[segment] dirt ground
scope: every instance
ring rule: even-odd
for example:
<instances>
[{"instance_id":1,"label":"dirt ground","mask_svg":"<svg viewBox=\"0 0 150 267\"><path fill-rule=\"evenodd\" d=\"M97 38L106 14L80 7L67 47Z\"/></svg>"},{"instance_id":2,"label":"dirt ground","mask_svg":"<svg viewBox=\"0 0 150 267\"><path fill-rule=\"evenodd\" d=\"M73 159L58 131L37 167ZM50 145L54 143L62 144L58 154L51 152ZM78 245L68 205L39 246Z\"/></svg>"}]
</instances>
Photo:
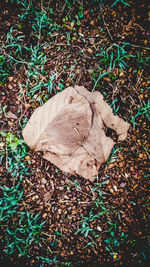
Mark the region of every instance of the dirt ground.
<instances>
[{"instance_id":1,"label":"dirt ground","mask_svg":"<svg viewBox=\"0 0 150 267\"><path fill-rule=\"evenodd\" d=\"M1 54L5 55L7 68L11 67L6 78L0 85L1 95L1 108L6 107L5 112L1 112L1 132L10 132L16 136L21 136L22 129L36 107L42 104L53 95L70 85L83 85L90 91L94 87L104 95L104 99L111 105L115 113L131 124L127 138L124 142L116 144L109 160L100 168L98 177L93 183L81 177L63 173L55 166L43 159L40 152L31 151L27 147L27 155L23 158L27 172L22 166L22 179L19 185L25 191L18 207L20 214L28 211L35 214L40 213L40 222L44 222L42 230L42 237L40 243L33 242L28 248L28 253L22 256L16 248L11 255L5 251L9 239L7 229L17 229L22 222L20 217L13 217L13 225L11 220L2 224L0 236L1 248L1 265L9 261L11 265L26 266L147 266L150 259L149 206L150 197L149 190L149 142L148 138L149 126L149 111L148 100L149 80L150 36L148 24L150 20L150 14L147 1L129 1L130 6L119 4L102 6L97 3L84 5L83 16L77 13L81 11L73 7L69 15L67 6L49 2L54 11L52 18L59 27L53 30L50 37L42 32L40 42L44 44L43 51L47 58L44 64L44 69L40 78L45 82L44 75L55 76L51 81L53 85L52 90L48 91L47 86L42 87L33 94L27 92L27 64L11 61L10 55L17 60L27 61L28 53L22 55L23 59L19 59L19 53L15 45L6 48L8 41L8 34L12 26L17 27L21 24L19 31L25 36L23 45L34 47L38 40L32 33L32 27L33 20L32 13L20 23L20 6L2 1L0 7ZM109 71L110 65L109 61L112 54L104 55L102 62L99 54L102 47L110 47L114 44L121 46L128 43L126 47L127 53L133 56L124 58L127 65L125 69L120 69L117 59L113 71ZM0 170L1 185L11 187L18 183L7 166L7 154L2 158ZM117 140L114 132L108 130L107 134ZM100 72L110 72L98 80ZM83 227L87 229L83 232L78 230ZM82 225L82 219L88 224ZM46 0L43 4L43 8L47 5ZM101 216L91 217L100 213ZM24 88L20 84L26 84Z\"/></svg>"}]
</instances>

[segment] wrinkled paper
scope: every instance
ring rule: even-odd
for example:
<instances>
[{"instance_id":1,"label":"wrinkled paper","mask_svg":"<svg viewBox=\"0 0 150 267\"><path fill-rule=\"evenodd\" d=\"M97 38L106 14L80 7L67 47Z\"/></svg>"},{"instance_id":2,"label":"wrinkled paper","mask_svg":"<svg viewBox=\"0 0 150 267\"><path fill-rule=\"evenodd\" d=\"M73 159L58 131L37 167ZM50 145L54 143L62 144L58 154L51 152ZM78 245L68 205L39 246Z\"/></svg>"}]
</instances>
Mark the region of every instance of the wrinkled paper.
<instances>
[{"instance_id":1,"label":"wrinkled paper","mask_svg":"<svg viewBox=\"0 0 150 267\"><path fill-rule=\"evenodd\" d=\"M113 129L117 133L119 142L126 139L128 130L130 125L122 119L114 115L109 105L103 100L103 95L99 92L90 92L82 86L76 86L74 87L69 87L54 96L43 105L37 108L33 113L23 131L23 136L27 144L31 149L35 149L37 151L43 151L44 153L43 157L58 167L64 172L76 175L77 174L92 181L96 178L101 164L106 161L110 154L114 144L112 138L106 136L106 127Z\"/></svg>"}]
</instances>

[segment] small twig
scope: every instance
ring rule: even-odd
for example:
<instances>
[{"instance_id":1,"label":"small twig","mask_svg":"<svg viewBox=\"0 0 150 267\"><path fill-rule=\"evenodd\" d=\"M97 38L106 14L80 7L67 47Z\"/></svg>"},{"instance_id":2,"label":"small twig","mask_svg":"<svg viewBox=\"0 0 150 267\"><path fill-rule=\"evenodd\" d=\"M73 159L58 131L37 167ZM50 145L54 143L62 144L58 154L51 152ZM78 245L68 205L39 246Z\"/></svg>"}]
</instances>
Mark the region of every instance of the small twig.
<instances>
[{"instance_id":1,"label":"small twig","mask_svg":"<svg viewBox=\"0 0 150 267\"><path fill-rule=\"evenodd\" d=\"M44 240L43 241L44 245L45 243L45 247L46 245L48 249L51 254L53 254L52 250L50 248Z\"/></svg>"},{"instance_id":2,"label":"small twig","mask_svg":"<svg viewBox=\"0 0 150 267\"><path fill-rule=\"evenodd\" d=\"M36 195L35 192L31 192L28 196L28 198L34 195Z\"/></svg>"},{"instance_id":3,"label":"small twig","mask_svg":"<svg viewBox=\"0 0 150 267\"><path fill-rule=\"evenodd\" d=\"M26 178L27 183L28 183L33 186L35 185L30 181L30 180Z\"/></svg>"},{"instance_id":4,"label":"small twig","mask_svg":"<svg viewBox=\"0 0 150 267\"><path fill-rule=\"evenodd\" d=\"M100 11L102 16L103 22L107 30L109 36L112 41L113 39L113 38L109 30L105 21L104 14L103 13L103 9L101 3L99 2Z\"/></svg>"},{"instance_id":5,"label":"small twig","mask_svg":"<svg viewBox=\"0 0 150 267\"><path fill-rule=\"evenodd\" d=\"M140 27L142 26L136 23L134 23L134 26L138 26L142 31L144 31L146 30L142 27Z\"/></svg>"},{"instance_id":6,"label":"small twig","mask_svg":"<svg viewBox=\"0 0 150 267\"><path fill-rule=\"evenodd\" d=\"M60 199L59 202L62 203L69 203L70 202L71 203L73 201L69 200L64 200Z\"/></svg>"},{"instance_id":7,"label":"small twig","mask_svg":"<svg viewBox=\"0 0 150 267\"><path fill-rule=\"evenodd\" d=\"M95 195L94 190L93 192L91 186L89 186L91 190L92 195L93 197L92 196L92 201L95 201L96 199L96 193Z\"/></svg>"},{"instance_id":8,"label":"small twig","mask_svg":"<svg viewBox=\"0 0 150 267\"><path fill-rule=\"evenodd\" d=\"M139 48L147 50L150 50L150 47L144 47L137 45L131 44L130 42L130 46Z\"/></svg>"},{"instance_id":9,"label":"small twig","mask_svg":"<svg viewBox=\"0 0 150 267\"><path fill-rule=\"evenodd\" d=\"M143 71L142 71L140 76L139 77L137 82L135 86L133 84L129 76L128 79L132 87L132 90L133 88L136 93L137 93L139 101L142 107L142 103L141 100L139 96L139 91L138 93L137 88L139 84L140 79L142 75Z\"/></svg>"},{"instance_id":10,"label":"small twig","mask_svg":"<svg viewBox=\"0 0 150 267\"><path fill-rule=\"evenodd\" d=\"M51 235L47 233L43 232L43 234L49 237L55 237L55 235Z\"/></svg>"},{"instance_id":11,"label":"small twig","mask_svg":"<svg viewBox=\"0 0 150 267\"><path fill-rule=\"evenodd\" d=\"M54 184L52 180L50 180L51 185L52 189L53 193L55 189L54 187Z\"/></svg>"}]
</instances>

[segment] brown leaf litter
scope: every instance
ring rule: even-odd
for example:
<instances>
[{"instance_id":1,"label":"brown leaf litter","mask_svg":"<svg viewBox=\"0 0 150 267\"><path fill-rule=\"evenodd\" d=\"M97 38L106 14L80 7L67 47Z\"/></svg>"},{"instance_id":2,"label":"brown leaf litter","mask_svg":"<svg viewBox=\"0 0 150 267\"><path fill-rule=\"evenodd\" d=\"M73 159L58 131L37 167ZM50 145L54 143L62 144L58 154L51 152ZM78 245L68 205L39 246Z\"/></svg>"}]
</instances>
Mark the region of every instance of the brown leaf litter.
<instances>
[{"instance_id":1,"label":"brown leaf litter","mask_svg":"<svg viewBox=\"0 0 150 267\"><path fill-rule=\"evenodd\" d=\"M114 115L108 104L104 101L101 93L97 92L90 92L82 86L67 87L64 91L56 95L46 102L43 106L39 107L35 110L23 131L23 136L27 144L33 149L45 152L43 157L57 166L63 171L72 174L78 174L92 181L93 181L98 174L98 171L102 163L106 161L110 154L114 144L113 140L105 134L106 127L113 129L118 134L118 141L123 141L127 136L127 132L130 125L122 119Z\"/></svg>"}]
</instances>

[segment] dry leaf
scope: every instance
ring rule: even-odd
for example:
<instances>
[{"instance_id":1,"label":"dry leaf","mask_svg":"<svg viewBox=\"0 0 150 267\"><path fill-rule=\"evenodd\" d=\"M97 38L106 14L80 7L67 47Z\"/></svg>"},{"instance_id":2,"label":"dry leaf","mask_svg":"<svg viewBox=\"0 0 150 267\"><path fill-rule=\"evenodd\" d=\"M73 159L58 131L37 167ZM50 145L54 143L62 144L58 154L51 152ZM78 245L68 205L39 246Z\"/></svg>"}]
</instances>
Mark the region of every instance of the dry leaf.
<instances>
[{"instance_id":1,"label":"dry leaf","mask_svg":"<svg viewBox=\"0 0 150 267\"><path fill-rule=\"evenodd\" d=\"M105 135L105 126L114 129L119 136L117 140L122 141L126 138L129 124L117 116L113 115L112 111L108 104L103 100L103 96L98 92L90 92L82 86L77 86L73 87L69 87L53 97L42 106L37 108L32 115L23 132L23 135L26 143L33 149L45 152L43 157L53 163L63 171L72 174L78 174L93 181L98 174L98 171L101 164L107 160L111 152L114 142L111 138Z\"/></svg>"}]
</instances>

